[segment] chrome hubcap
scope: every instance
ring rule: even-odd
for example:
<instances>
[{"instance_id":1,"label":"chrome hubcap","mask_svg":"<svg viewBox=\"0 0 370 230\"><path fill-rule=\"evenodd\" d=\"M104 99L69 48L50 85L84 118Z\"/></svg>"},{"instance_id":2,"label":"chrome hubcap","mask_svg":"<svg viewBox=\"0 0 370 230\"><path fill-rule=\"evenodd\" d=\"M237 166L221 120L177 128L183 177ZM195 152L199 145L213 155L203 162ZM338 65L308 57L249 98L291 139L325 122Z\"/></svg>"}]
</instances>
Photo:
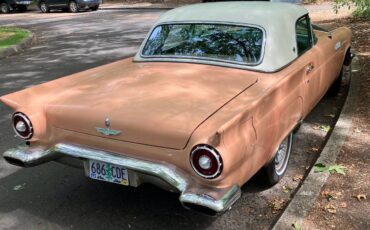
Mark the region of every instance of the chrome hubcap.
<instances>
[{"instance_id":1,"label":"chrome hubcap","mask_svg":"<svg viewBox=\"0 0 370 230\"><path fill-rule=\"evenodd\" d=\"M275 166L276 172L278 175L282 175L285 172L287 165L291 149L291 145L292 139L291 135L290 135L284 139L284 140L280 145L276 153L275 158Z\"/></svg>"},{"instance_id":2,"label":"chrome hubcap","mask_svg":"<svg viewBox=\"0 0 370 230\"><path fill-rule=\"evenodd\" d=\"M1 12L6 13L7 11L7 6L4 4L2 4L1 7Z\"/></svg>"},{"instance_id":3,"label":"chrome hubcap","mask_svg":"<svg viewBox=\"0 0 370 230\"><path fill-rule=\"evenodd\" d=\"M77 12L77 8L76 3L72 2L71 5L71 11L75 12L76 10Z\"/></svg>"},{"instance_id":4,"label":"chrome hubcap","mask_svg":"<svg viewBox=\"0 0 370 230\"><path fill-rule=\"evenodd\" d=\"M41 5L41 9L44 13L45 12L47 11L46 6L43 2Z\"/></svg>"}]
</instances>

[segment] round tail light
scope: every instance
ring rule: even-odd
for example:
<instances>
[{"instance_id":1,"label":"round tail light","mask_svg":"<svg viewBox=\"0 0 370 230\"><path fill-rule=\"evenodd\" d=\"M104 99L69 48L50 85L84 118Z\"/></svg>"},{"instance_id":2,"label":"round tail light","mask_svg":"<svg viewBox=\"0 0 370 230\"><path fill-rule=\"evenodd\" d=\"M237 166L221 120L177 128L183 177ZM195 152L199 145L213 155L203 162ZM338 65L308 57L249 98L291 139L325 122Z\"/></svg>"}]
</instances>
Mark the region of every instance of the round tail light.
<instances>
[{"instance_id":1,"label":"round tail light","mask_svg":"<svg viewBox=\"0 0 370 230\"><path fill-rule=\"evenodd\" d=\"M206 145L199 145L192 149L190 160L190 161L194 171L202 177L207 179L211 179L215 178L221 174L223 165L221 156L217 151L217 150L210 146Z\"/></svg>"},{"instance_id":2,"label":"round tail light","mask_svg":"<svg viewBox=\"0 0 370 230\"><path fill-rule=\"evenodd\" d=\"M33 134L33 129L32 124L29 118L25 115L22 113L18 112L13 114L13 128L16 134L22 138L27 140L32 138Z\"/></svg>"}]
</instances>

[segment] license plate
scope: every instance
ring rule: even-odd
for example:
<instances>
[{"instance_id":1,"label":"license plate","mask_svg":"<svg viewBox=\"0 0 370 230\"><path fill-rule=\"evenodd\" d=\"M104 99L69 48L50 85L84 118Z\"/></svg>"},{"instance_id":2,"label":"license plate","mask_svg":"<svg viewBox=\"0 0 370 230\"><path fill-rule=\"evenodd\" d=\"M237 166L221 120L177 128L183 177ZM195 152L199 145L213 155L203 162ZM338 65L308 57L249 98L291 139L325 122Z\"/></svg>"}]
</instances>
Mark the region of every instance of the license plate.
<instances>
[{"instance_id":1,"label":"license plate","mask_svg":"<svg viewBox=\"0 0 370 230\"><path fill-rule=\"evenodd\" d=\"M127 169L123 167L116 165L104 162L97 161L93 160L89 160L89 177L93 179L109 182L124 185L129 185L128 174Z\"/></svg>"}]
</instances>

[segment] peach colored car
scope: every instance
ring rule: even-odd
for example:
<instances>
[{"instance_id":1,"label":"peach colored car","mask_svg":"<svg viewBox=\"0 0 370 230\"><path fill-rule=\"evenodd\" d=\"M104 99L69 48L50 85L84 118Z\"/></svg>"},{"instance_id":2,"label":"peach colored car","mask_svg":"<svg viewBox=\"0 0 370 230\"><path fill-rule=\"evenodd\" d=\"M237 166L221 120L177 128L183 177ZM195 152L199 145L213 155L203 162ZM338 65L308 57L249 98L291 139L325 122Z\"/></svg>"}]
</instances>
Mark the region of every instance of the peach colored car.
<instances>
[{"instance_id":1,"label":"peach colored car","mask_svg":"<svg viewBox=\"0 0 370 230\"><path fill-rule=\"evenodd\" d=\"M186 207L213 213L225 211L241 196L240 187L259 171L264 177L264 183L271 185L277 183L285 173L292 147L293 132L329 89L335 91L340 85L343 64L349 65L352 58L350 51L351 33L348 28L339 28L330 32L311 24L307 11L300 6L282 3L258 2L224 2L189 5L175 9L163 14L150 31L135 57L122 60L3 96L0 100L15 111L12 120L15 133L25 140L25 145L6 151L3 156L9 163L26 167L35 166L52 160L84 168L86 176L99 180L126 185L135 186L145 183L151 183L168 190L180 192L180 202Z\"/></svg>"}]
</instances>

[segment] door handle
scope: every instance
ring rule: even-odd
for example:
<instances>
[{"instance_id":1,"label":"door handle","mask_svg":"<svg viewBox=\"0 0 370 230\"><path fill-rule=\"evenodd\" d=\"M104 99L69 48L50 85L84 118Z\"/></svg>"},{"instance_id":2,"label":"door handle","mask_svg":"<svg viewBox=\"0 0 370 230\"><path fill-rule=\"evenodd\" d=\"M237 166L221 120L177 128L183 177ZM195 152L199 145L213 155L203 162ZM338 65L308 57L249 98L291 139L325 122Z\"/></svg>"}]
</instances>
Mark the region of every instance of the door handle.
<instances>
[{"instance_id":1,"label":"door handle","mask_svg":"<svg viewBox=\"0 0 370 230\"><path fill-rule=\"evenodd\" d=\"M308 74L313 71L314 67L313 63L312 63L308 64L308 66L306 68L306 73Z\"/></svg>"}]
</instances>

